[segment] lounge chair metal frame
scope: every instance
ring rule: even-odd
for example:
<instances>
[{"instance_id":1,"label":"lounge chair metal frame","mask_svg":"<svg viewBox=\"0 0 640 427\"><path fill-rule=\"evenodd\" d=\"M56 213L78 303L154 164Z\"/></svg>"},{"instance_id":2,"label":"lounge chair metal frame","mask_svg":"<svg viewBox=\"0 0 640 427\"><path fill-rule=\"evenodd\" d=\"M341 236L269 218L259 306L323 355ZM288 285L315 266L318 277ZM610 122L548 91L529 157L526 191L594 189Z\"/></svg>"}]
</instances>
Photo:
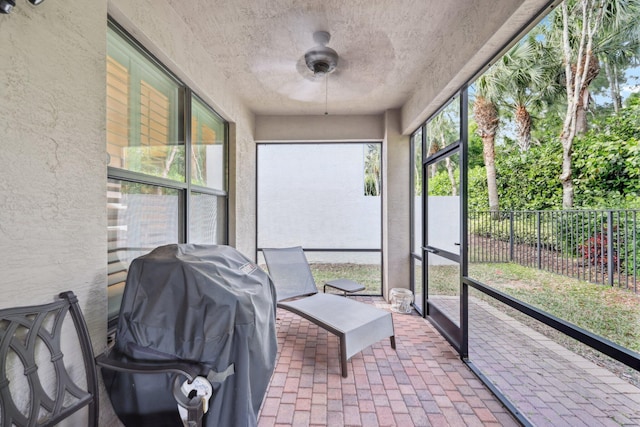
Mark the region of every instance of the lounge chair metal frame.
<instances>
[{"instance_id":1,"label":"lounge chair metal frame","mask_svg":"<svg viewBox=\"0 0 640 427\"><path fill-rule=\"evenodd\" d=\"M341 375L346 378L348 374L347 361L354 355L384 338L389 337L392 349L396 348L393 320L391 313L364 303L333 294L318 293L308 262L301 247L289 248L262 248L263 254L271 277L275 284L278 302L278 307L288 310L308 320L338 337L340 344Z\"/></svg>"}]
</instances>

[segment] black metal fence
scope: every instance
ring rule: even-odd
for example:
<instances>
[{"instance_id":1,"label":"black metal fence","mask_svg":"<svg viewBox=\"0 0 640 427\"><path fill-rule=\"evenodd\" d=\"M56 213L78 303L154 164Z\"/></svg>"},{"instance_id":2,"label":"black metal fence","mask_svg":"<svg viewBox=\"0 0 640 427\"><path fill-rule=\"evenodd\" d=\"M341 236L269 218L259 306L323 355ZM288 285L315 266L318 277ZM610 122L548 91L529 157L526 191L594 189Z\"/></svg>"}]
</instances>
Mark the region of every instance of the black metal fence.
<instances>
[{"instance_id":1,"label":"black metal fence","mask_svg":"<svg viewBox=\"0 0 640 427\"><path fill-rule=\"evenodd\" d=\"M561 211L514 211L494 213L487 211L469 212L469 262L483 263L496 262L512 262L596 283L622 287L638 292L638 276L637 261L640 256L640 225L637 221L639 210L565 210Z\"/></svg>"}]
</instances>

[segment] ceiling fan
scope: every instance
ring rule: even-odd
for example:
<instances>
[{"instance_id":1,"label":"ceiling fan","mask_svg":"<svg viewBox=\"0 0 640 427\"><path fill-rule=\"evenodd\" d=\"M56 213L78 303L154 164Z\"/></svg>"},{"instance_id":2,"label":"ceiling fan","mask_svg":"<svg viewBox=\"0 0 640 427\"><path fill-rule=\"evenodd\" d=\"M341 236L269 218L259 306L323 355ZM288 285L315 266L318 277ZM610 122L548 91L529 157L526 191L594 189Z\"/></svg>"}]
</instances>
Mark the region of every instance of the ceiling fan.
<instances>
[{"instance_id":1,"label":"ceiling fan","mask_svg":"<svg viewBox=\"0 0 640 427\"><path fill-rule=\"evenodd\" d=\"M322 77L335 71L338 64L339 57L336 51L327 46L331 37L330 33L325 31L316 31L313 35L314 40L318 45L307 51L304 56L306 67L317 77Z\"/></svg>"},{"instance_id":2,"label":"ceiling fan","mask_svg":"<svg viewBox=\"0 0 640 427\"><path fill-rule=\"evenodd\" d=\"M290 32L273 33L270 40L262 46L258 54L254 54L251 67L254 75L264 86L288 98L307 104L315 104L326 112L328 103L343 109L345 103L377 88L392 67L394 54L390 41L384 33L363 31L340 41L340 54L329 46L333 36L327 31L322 30L313 32L313 44L295 41L291 43ZM306 49L298 50L301 44L307 44ZM389 60L379 61L380 56ZM282 48L274 50L274 45Z\"/></svg>"},{"instance_id":3,"label":"ceiling fan","mask_svg":"<svg viewBox=\"0 0 640 427\"><path fill-rule=\"evenodd\" d=\"M325 31L316 31L313 35L313 39L318 45L306 52L304 56L305 63L308 69L313 73L314 77L325 77L325 109L324 114L328 115L328 76L337 68L339 56L336 51L326 46L331 38L330 33Z\"/></svg>"}]
</instances>

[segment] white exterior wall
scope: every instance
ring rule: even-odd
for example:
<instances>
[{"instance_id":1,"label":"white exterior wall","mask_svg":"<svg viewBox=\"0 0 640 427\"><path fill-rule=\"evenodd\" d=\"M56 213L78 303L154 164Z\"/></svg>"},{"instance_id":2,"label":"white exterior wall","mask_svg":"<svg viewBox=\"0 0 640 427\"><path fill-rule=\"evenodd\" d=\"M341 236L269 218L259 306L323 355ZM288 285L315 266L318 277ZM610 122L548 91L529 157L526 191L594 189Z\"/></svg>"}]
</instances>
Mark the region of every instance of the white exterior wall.
<instances>
[{"instance_id":1,"label":"white exterior wall","mask_svg":"<svg viewBox=\"0 0 640 427\"><path fill-rule=\"evenodd\" d=\"M429 196L427 217L428 221L428 245L454 253L460 254L460 246L454 243L460 243L460 197L456 196ZM453 265L458 263L456 263L440 256L434 257L429 257L428 265Z\"/></svg>"},{"instance_id":2,"label":"white exterior wall","mask_svg":"<svg viewBox=\"0 0 640 427\"><path fill-rule=\"evenodd\" d=\"M301 246L309 248L381 249L381 200L379 196L364 196L364 144L301 144L289 145L271 144L258 147L259 164L258 181L258 222L259 226L258 247L269 247ZM353 254L340 253L338 258L344 261L346 255L353 262L379 262L379 255ZM313 254L314 260L319 262L334 259L329 253Z\"/></svg>"}]
</instances>

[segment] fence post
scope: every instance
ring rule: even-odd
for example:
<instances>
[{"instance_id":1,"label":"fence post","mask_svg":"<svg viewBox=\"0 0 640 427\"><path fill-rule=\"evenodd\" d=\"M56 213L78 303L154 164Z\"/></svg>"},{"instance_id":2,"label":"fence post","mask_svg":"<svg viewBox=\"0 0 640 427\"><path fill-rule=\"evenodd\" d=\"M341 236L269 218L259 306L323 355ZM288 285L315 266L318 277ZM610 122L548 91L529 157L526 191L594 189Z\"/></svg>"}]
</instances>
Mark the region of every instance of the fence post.
<instances>
[{"instance_id":1,"label":"fence post","mask_svg":"<svg viewBox=\"0 0 640 427\"><path fill-rule=\"evenodd\" d=\"M609 285L613 287L614 283L614 265L613 226L613 211L609 210L607 213L607 269L608 281Z\"/></svg>"},{"instance_id":2,"label":"fence post","mask_svg":"<svg viewBox=\"0 0 640 427\"><path fill-rule=\"evenodd\" d=\"M509 260L512 261L514 260L514 211L510 211L509 213L510 221L510 245L509 250L510 256Z\"/></svg>"},{"instance_id":3,"label":"fence post","mask_svg":"<svg viewBox=\"0 0 640 427\"><path fill-rule=\"evenodd\" d=\"M541 212L537 210L536 215L536 231L537 237L536 235L537 247L537 268L541 270Z\"/></svg>"}]
</instances>

